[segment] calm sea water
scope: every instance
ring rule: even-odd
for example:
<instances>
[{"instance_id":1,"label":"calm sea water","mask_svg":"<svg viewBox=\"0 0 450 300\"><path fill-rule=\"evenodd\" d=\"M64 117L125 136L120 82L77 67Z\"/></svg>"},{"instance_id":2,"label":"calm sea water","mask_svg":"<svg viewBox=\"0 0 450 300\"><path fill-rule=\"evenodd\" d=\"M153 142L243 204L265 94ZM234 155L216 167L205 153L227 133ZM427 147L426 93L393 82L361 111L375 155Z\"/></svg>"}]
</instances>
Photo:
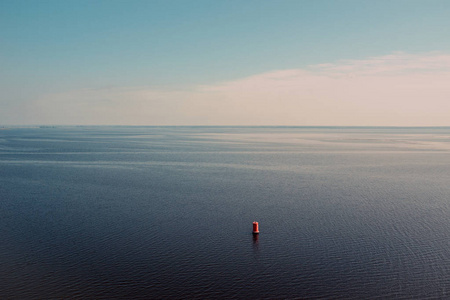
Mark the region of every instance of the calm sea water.
<instances>
[{"instance_id":1,"label":"calm sea water","mask_svg":"<svg viewBox=\"0 0 450 300\"><path fill-rule=\"evenodd\" d=\"M62 127L58 128L12 128L0 131L0 299L19 299L92 298L99 299L211 299L215 298L260 299L433 299L450 298L450 128L339 128L139 127ZM251 234L253 221L260 221L260 233L258 237Z\"/></svg>"}]
</instances>

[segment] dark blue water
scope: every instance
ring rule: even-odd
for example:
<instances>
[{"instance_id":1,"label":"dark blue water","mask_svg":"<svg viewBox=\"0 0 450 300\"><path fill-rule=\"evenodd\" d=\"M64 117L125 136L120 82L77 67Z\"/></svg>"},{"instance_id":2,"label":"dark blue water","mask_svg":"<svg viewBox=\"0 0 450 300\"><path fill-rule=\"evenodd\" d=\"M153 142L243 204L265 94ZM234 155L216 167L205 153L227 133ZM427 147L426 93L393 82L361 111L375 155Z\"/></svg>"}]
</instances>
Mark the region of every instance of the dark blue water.
<instances>
[{"instance_id":1,"label":"dark blue water","mask_svg":"<svg viewBox=\"0 0 450 300\"><path fill-rule=\"evenodd\" d=\"M0 131L0 299L94 298L99 299L204 299L221 298L258 299L362 299L437 299L450 297L450 128L358 128L120 127L68 127L64 128L12 128ZM251 234L253 221L259 221L261 233L256 237Z\"/></svg>"}]
</instances>

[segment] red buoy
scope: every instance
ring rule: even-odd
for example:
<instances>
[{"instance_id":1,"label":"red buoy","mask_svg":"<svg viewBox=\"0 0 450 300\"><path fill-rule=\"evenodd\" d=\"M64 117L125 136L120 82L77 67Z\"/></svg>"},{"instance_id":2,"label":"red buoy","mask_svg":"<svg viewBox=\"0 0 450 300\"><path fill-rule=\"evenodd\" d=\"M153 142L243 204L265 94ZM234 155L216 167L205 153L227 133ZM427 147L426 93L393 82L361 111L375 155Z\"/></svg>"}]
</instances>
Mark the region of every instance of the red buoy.
<instances>
[{"instance_id":1,"label":"red buoy","mask_svg":"<svg viewBox=\"0 0 450 300\"><path fill-rule=\"evenodd\" d=\"M253 224L253 234L258 234L259 232L259 226L258 222L254 221Z\"/></svg>"}]
</instances>

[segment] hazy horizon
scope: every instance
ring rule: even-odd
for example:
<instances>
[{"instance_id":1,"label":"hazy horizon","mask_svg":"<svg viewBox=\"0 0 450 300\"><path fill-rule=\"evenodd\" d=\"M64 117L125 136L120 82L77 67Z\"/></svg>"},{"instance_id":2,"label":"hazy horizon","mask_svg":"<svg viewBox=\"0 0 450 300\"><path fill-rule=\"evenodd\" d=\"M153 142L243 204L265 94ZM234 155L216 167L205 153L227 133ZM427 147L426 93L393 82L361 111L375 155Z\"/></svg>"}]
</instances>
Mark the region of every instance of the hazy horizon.
<instances>
[{"instance_id":1,"label":"hazy horizon","mask_svg":"<svg viewBox=\"0 0 450 300\"><path fill-rule=\"evenodd\" d=\"M128 125L106 124L73 124L69 125L59 124L31 124L25 125L23 124L7 125L0 124L0 129L19 128L47 128L70 127L140 127L168 128L173 127L186 127L199 128L203 127L208 128L256 128L293 128L328 129L326 128L335 129L345 128L366 129L376 128L383 129L448 129L450 126L385 126L381 125L375 126L360 126L356 125L348 126L339 126L313 125L309 126L295 125Z\"/></svg>"}]
</instances>

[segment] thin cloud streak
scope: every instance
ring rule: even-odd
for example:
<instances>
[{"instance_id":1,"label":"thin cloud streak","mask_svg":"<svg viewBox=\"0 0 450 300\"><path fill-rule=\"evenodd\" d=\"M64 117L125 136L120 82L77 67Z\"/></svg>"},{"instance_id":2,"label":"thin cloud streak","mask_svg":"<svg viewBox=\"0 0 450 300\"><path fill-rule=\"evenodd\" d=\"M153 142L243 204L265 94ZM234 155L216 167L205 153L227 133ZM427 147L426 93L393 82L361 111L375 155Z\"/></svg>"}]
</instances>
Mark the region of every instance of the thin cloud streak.
<instances>
[{"instance_id":1,"label":"thin cloud streak","mask_svg":"<svg viewBox=\"0 0 450 300\"><path fill-rule=\"evenodd\" d=\"M42 97L35 103L36 122L58 124L112 124L135 125L294 125L311 126L315 125L358 126L449 126L450 104L450 55L436 52L418 55L398 52L392 54L360 60L343 60L335 63L315 65L302 69L282 70L274 71L232 81L211 85L196 86L185 90L161 90L142 87L74 91Z\"/></svg>"}]
</instances>

